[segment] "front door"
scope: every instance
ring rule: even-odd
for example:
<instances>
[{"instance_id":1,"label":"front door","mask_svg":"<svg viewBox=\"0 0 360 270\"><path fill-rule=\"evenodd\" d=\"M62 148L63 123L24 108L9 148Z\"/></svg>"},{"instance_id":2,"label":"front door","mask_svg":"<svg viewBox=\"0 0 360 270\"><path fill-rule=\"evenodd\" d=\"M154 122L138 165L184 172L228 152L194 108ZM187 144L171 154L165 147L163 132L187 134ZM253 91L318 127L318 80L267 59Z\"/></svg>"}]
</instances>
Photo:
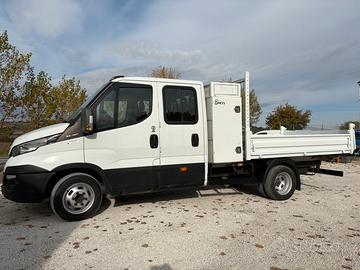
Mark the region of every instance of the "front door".
<instances>
[{"instance_id":1,"label":"front door","mask_svg":"<svg viewBox=\"0 0 360 270\"><path fill-rule=\"evenodd\" d=\"M202 102L203 96L201 85L173 84L158 82L159 104L160 136L160 161L161 165L160 174L160 183L159 185L161 189L173 187L194 186L198 186L203 185L205 174L205 150L203 112Z\"/></svg>"},{"instance_id":2,"label":"front door","mask_svg":"<svg viewBox=\"0 0 360 270\"><path fill-rule=\"evenodd\" d=\"M91 105L92 113L94 117L94 133L85 137L84 142L85 162L97 165L104 171L109 181L110 192L115 195L126 193L144 192L154 190L158 184L158 173L154 170L159 167L159 154L158 138L159 134L158 101L156 83L136 83L112 82L97 100Z\"/></svg>"}]
</instances>

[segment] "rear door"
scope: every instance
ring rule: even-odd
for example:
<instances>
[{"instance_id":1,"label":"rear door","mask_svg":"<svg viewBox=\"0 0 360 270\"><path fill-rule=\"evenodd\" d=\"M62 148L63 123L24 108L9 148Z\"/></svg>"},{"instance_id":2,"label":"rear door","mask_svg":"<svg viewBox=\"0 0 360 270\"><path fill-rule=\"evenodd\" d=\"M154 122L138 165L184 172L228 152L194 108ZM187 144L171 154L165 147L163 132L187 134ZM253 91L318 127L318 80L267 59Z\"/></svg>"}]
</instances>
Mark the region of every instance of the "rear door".
<instances>
[{"instance_id":1,"label":"rear door","mask_svg":"<svg viewBox=\"0 0 360 270\"><path fill-rule=\"evenodd\" d=\"M85 162L97 165L105 172L109 181L109 187L112 194L141 192L154 190L158 185L158 173L154 170L159 169L159 156L158 137L159 133L158 103L156 83L148 82L144 83L138 82L131 83L119 82L113 82L91 106L94 119L94 133L85 137L84 144Z\"/></svg>"},{"instance_id":2,"label":"rear door","mask_svg":"<svg viewBox=\"0 0 360 270\"><path fill-rule=\"evenodd\" d=\"M193 186L198 186L203 185L205 176L205 154L204 127L202 105L203 93L201 93L202 85L187 85L158 82L159 104L160 138L160 161L161 165L160 174L160 180L159 184L161 189L174 187Z\"/></svg>"}]
</instances>

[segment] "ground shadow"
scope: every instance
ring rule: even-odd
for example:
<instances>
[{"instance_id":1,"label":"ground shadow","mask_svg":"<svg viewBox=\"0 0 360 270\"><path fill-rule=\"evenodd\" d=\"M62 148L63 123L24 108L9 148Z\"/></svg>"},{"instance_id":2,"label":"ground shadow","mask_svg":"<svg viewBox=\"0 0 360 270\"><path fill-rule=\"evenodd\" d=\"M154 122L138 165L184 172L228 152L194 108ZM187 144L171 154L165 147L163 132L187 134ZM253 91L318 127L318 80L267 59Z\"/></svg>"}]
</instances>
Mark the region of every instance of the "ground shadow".
<instances>
[{"instance_id":1,"label":"ground shadow","mask_svg":"<svg viewBox=\"0 0 360 270\"><path fill-rule=\"evenodd\" d=\"M0 194L0 264L2 269L42 269L46 268L47 262L58 248L69 240L74 231L90 222L89 220L76 222L65 222L53 214L49 202L45 201L42 203L35 204L17 203L9 201ZM186 189L136 195L123 196L120 198L116 198L114 204L107 198L104 199L98 214L102 213L110 207L116 207L125 205L138 204L146 202L154 203L160 201L171 201L190 198L213 196L223 196L246 193L251 194L257 194L256 189L248 186L242 186L236 188L201 190ZM150 269L156 270L160 270L172 269L167 263L159 266L154 266ZM70 248L76 248L76 245L70 245Z\"/></svg>"},{"instance_id":2,"label":"ground shadow","mask_svg":"<svg viewBox=\"0 0 360 270\"><path fill-rule=\"evenodd\" d=\"M244 194L260 195L255 185L241 185L239 186L226 188L200 189L195 190L193 189L173 190L169 191L164 191L152 193L139 194L129 195L120 196L115 198L115 202L113 206L116 207L127 205L143 203L155 203L161 201L174 201L183 199L200 197L217 196L222 195L222 196L238 194Z\"/></svg>"},{"instance_id":3,"label":"ground shadow","mask_svg":"<svg viewBox=\"0 0 360 270\"><path fill-rule=\"evenodd\" d=\"M164 191L152 193L139 194L129 195L125 195L117 197L115 199L114 207L118 207L119 206L135 204L144 203L153 203L161 201L178 200L182 199L200 197L199 191L195 190L188 189L186 190L168 191Z\"/></svg>"},{"instance_id":4,"label":"ground shadow","mask_svg":"<svg viewBox=\"0 0 360 270\"><path fill-rule=\"evenodd\" d=\"M66 242L70 235L86 221L72 222L67 222L62 220L53 214L48 199L40 203L16 203L6 199L0 194L0 261L1 269L44 269L46 263L52 256L54 252L61 245ZM109 199L105 198L99 210L98 215L109 207L111 203Z\"/></svg>"},{"instance_id":5,"label":"ground shadow","mask_svg":"<svg viewBox=\"0 0 360 270\"><path fill-rule=\"evenodd\" d=\"M239 185L233 188L239 192L250 195L262 196L259 192L256 184L246 184L242 185Z\"/></svg>"},{"instance_id":6,"label":"ground shadow","mask_svg":"<svg viewBox=\"0 0 360 270\"><path fill-rule=\"evenodd\" d=\"M167 263L160 265L156 266L152 266L151 265L150 270L172 270L171 266L168 264Z\"/></svg>"}]
</instances>

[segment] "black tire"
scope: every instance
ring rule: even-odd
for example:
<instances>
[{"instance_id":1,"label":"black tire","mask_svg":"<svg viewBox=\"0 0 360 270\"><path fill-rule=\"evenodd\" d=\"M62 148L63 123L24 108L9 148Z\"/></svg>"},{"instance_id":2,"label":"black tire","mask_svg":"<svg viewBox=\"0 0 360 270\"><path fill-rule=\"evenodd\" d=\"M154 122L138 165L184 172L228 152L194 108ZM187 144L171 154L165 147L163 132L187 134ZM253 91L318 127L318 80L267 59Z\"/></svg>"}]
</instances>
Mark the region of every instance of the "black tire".
<instances>
[{"instance_id":1,"label":"black tire","mask_svg":"<svg viewBox=\"0 0 360 270\"><path fill-rule=\"evenodd\" d=\"M292 196L295 191L296 185L296 176L293 170L286 166L282 165L278 165L271 168L268 173L265 180L264 185L264 190L266 195L270 198L274 200L287 200Z\"/></svg>"},{"instance_id":2,"label":"black tire","mask_svg":"<svg viewBox=\"0 0 360 270\"><path fill-rule=\"evenodd\" d=\"M258 183L257 188L258 191L261 196L266 198L268 197L265 192L264 188L264 184L262 183Z\"/></svg>"},{"instance_id":3,"label":"black tire","mask_svg":"<svg viewBox=\"0 0 360 270\"><path fill-rule=\"evenodd\" d=\"M68 221L77 221L89 218L95 215L100 207L102 200L102 190L100 184L93 176L83 173L72 173L61 178L56 184L51 192L50 201L51 207L54 213L61 218Z\"/></svg>"}]
</instances>

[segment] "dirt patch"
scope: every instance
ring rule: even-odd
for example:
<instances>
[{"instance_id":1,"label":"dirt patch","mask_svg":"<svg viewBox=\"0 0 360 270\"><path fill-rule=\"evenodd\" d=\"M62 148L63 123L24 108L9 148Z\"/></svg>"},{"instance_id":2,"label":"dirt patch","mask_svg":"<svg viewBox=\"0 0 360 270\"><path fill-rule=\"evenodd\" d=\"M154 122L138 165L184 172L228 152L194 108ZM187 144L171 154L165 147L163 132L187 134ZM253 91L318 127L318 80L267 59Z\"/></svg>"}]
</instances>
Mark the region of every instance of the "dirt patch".
<instances>
[{"instance_id":1,"label":"dirt patch","mask_svg":"<svg viewBox=\"0 0 360 270\"><path fill-rule=\"evenodd\" d=\"M360 252L359 248L360 234L360 180L360 165L352 164L336 164L324 163L325 168L343 170L346 175L342 178L326 175L302 176L302 190L296 192L289 201L275 201L263 198L248 189L237 190L232 188L201 191L174 191L155 194L133 195L104 201L101 213L90 219L79 222L65 222L53 215L48 202L37 204L22 204L8 201L0 194L0 236L2 248L0 254L0 263L4 269L214 269L360 269Z\"/></svg>"}]
</instances>

